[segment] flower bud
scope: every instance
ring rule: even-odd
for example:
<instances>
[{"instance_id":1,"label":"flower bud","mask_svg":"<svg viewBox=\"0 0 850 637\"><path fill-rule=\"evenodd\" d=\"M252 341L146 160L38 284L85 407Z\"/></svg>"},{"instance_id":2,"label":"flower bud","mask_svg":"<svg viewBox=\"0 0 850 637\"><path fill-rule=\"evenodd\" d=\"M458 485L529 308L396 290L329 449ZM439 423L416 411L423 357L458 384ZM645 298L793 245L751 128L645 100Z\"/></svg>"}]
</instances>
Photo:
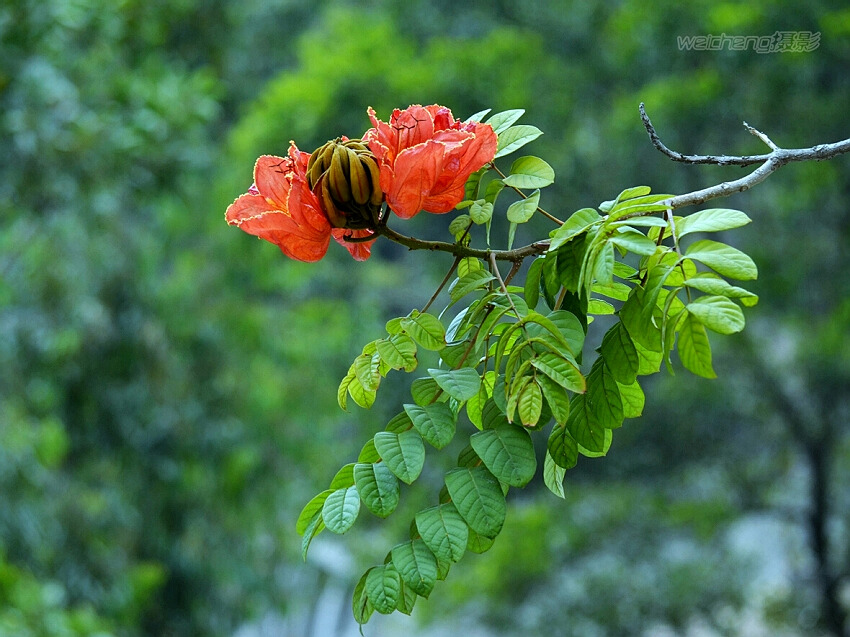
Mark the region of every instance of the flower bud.
<instances>
[{"instance_id":1,"label":"flower bud","mask_svg":"<svg viewBox=\"0 0 850 637\"><path fill-rule=\"evenodd\" d=\"M307 182L318 199L332 226L339 228L362 229L374 227L377 223L383 199L383 194L380 187L380 173L376 159L368 147L358 139L337 138L328 142L312 153L307 166Z\"/></svg>"}]
</instances>

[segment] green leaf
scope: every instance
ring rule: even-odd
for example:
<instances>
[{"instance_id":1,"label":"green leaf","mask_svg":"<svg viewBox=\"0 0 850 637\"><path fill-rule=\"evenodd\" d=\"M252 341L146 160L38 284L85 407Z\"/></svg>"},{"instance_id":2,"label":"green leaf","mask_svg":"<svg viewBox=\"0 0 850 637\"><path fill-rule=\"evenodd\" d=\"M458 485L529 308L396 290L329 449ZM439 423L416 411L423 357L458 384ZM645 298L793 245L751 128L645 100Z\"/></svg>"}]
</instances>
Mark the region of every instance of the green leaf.
<instances>
[{"instance_id":1,"label":"green leaf","mask_svg":"<svg viewBox=\"0 0 850 637\"><path fill-rule=\"evenodd\" d=\"M497 135L507 129L525 113L525 109L510 109L492 115L485 123L489 124Z\"/></svg>"},{"instance_id":2,"label":"green leaf","mask_svg":"<svg viewBox=\"0 0 850 637\"><path fill-rule=\"evenodd\" d=\"M405 585L411 588L416 594L426 598L430 595L436 582L438 569L437 562L434 554L422 540L412 540L393 547L391 552L392 562Z\"/></svg>"},{"instance_id":3,"label":"green leaf","mask_svg":"<svg viewBox=\"0 0 850 637\"><path fill-rule=\"evenodd\" d=\"M547 317L558 329L564 337L568 344L572 354L575 358L580 355L584 347L585 331L579 318L571 312L564 310L557 310L548 314Z\"/></svg>"},{"instance_id":4,"label":"green leaf","mask_svg":"<svg viewBox=\"0 0 850 637\"><path fill-rule=\"evenodd\" d=\"M594 208L584 208L575 212L566 220L561 227L550 233L550 246L548 251L552 252L556 250L562 245L577 235L587 230L592 226L603 219Z\"/></svg>"},{"instance_id":5,"label":"green leaf","mask_svg":"<svg viewBox=\"0 0 850 637\"><path fill-rule=\"evenodd\" d=\"M525 299L527 304L530 309L535 309L539 301L540 287L540 282L545 259L541 258L537 258L532 261L527 274L525 282L524 293Z\"/></svg>"},{"instance_id":6,"label":"green leaf","mask_svg":"<svg viewBox=\"0 0 850 637\"><path fill-rule=\"evenodd\" d=\"M507 210L507 218L510 222L519 224L529 221L538 207L540 193L539 188L526 198L515 202L510 205Z\"/></svg>"},{"instance_id":7,"label":"green leaf","mask_svg":"<svg viewBox=\"0 0 850 637\"><path fill-rule=\"evenodd\" d=\"M402 411L394 416L388 423L385 429L389 432L400 434L411 429L413 425L412 422L406 412Z\"/></svg>"},{"instance_id":8,"label":"green leaf","mask_svg":"<svg viewBox=\"0 0 850 637\"><path fill-rule=\"evenodd\" d=\"M303 535L316 513L321 512L324 503L327 498L333 491L333 489L328 489L314 496L303 508L296 522L296 530L299 535Z\"/></svg>"},{"instance_id":9,"label":"green leaf","mask_svg":"<svg viewBox=\"0 0 850 637\"><path fill-rule=\"evenodd\" d=\"M607 332L603 338L600 352L611 371L617 382L628 385L635 381L639 367L639 358L635 346L624 325L619 321Z\"/></svg>"},{"instance_id":10,"label":"green leaf","mask_svg":"<svg viewBox=\"0 0 850 637\"><path fill-rule=\"evenodd\" d=\"M744 253L728 245L710 240L700 240L688 247L685 256L689 258L700 262L709 267L721 275L740 280L755 280L758 275L757 267L750 257Z\"/></svg>"},{"instance_id":11,"label":"green leaf","mask_svg":"<svg viewBox=\"0 0 850 637\"><path fill-rule=\"evenodd\" d=\"M645 402L645 397L642 389L637 381L630 384L618 384L622 401L624 418L636 418L641 417Z\"/></svg>"},{"instance_id":12,"label":"green leaf","mask_svg":"<svg viewBox=\"0 0 850 637\"><path fill-rule=\"evenodd\" d=\"M732 334L742 331L745 326L745 320L743 312L739 306L724 296L702 296L687 305L688 312L710 330L723 334Z\"/></svg>"},{"instance_id":13,"label":"green leaf","mask_svg":"<svg viewBox=\"0 0 850 637\"><path fill-rule=\"evenodd\" d=\"M429 350L437 351L443 348L446 344L444 327L438 318L428 313L421 313L416 310L414 310L409 317L402 319L401 323L404 330L422 347Z\"/></svg>"},{"instance_id":14,"label":"green leaf","mask_svg":"<svg viewBox=\"0 0 850 637\"><path fill-rule=\"evenodd\" d=\"M646 216L641 217L636 217L619 221L612 222L611 225L617 227L625 225L631 226L665 228L668 226L668 222L664 219L658 217Z\"/></svg>"},{"instance_id":15,"label":"green leaf","mask_svg":"<svg viewBox=\"0 0 850 637\"><path fill-rule=\"evenodd\" d=\"M381 458L374 444L374 440L370 439L363 446L359 455L358 454L357 462L362 463L372 463L380 461Z\"/></svg>"},{"instance_id":16,"label":"green leaf","mask_svg":"<svg viewBox=\"0 0 850 637\"><path fill-rule=\"evenodd\" d=\"M537 376L537 381L557 423L564 424L569 416L569 396L566 389L561 386L544 374Z\"/></svg>"},{"instance_id":17,"label":"green leaf","mask_svg":"<svg viewBox=\"0 0 850 637\"><path fill-rule=\"evenodd\" d=\"M467 214L461 214L454 218L449 225L449 232L458 239L462 235L463 235L472 222L470 216Z\"/></svg>"},{"instance_id":18,"label":"green leaf","mask_svg":"<svg viewBox=\"0 0 850 637\"><path fill-rule=\"evenodd\" d=\"M347 488L334 491L328 496L323 505L322 512L322 517L327 528L334 533L341 534L349 530L356 520L360 509L360 499L356 487L352 486Z\"/></svg>"},{"instance_id":19,"label":"green leaf","mask_svg":"<svg viewBox=\"0 0 850 637\"><path fill-rule=\"evenodd\" d=\"M467 294L475 290L486 286L490 281L495 280L496 277L492 275L485 269L470 272L457 280L450 289L450 297L453 302L457 302L461 298Z\"/></svg>"},{"instance_id":20,"label":"green leaf","mask_svg":"<svg viewBox=\"0 0 850 637\"><path fill-rule=\"evenodd\" d=\"M355 463L349 463L340 468L332 480L329 487L332 490L343 489L355 485L354 476L354 469Z\"/></svg>"},{"instance_id":21,"label":"green leaf","mask_svg":"<svg viewBox=\"0 0 850 637\"><path fill-rule=\"evenodd\" d=\"M579 445L593 452L600 452L604 449L605 439L605 428L593 419L584 395L580 394L574 397L571 402L570 413L566 428Z\"/></svg>"},{"instance_id":22,"label":"green leaf","mask_svg":"<svg viewBox=\"0 0 850 637\"><path fill-rule=\"evenodd\" d=\"M616 380L609 367L603 359L598 358L587 377L587 390L585 403L588 415L592 422L608 429L617 428L621 426L624 418L622 402Z\"/></svg>"},{"instance_id":23,"label":"green leaf","mask_svg":"<svg viewBox=\"0 0 850 637\"><path fill-rule=\"evenodd\" d=\"M565 426L556 424L553 428L547 443L547 453L557 465L566 470L576 466L578 455L578 447L576 441Z\"/></svg>"},{"instance_id":24,"label":"green leaf","mask_svg":"<svg viewBox=\"0 0 850 637\"><path fill-rule=\"evenodd\" d=\"M404 408L416 428L425 440L437 449L441 449L447 445L454 436L456 427L455 414L446 403L437 402L430 405L422 406L405 404Z\"/></svg>"},{"instance_id":25,"label":"green leaf","mask_svg":"<svg viewBox=\"0 0 850 637\"><path fill-rule=\"evenodd\" d=\"M488 108L480 111L466 118L463 122L482 122L484 117L493 109Z\"/></svg>"},{"instance_id":26,"label":"green leaf","mask_svg":"<svg viewBox=\"0 0 850 637\"><path fill-rule=\"evenodd\" d=\"M615 258L613 245L609 242L605 242L593 257L592 270L594 279L598 282L604 284L612 283L613 271L613 267ZM589 287L592 282L587 278L584 283Z\"/></svg>"},{"instance_id":27,"label":"green leaf","mask_svg":"<svg viewBox=\"0 0 850 637\"><path fill-rule=\"evenodd\" d=\"M302 559L306 561L308 550L313 538L326 528L322 517L321 510L315 512L308 522L303 535L301 545L301 551Z\"/></svg>"},{"instance_id":28,"label":"green leaf","mask_svg":"<svg viewBox=\"0 0 850 637\"><path fill-rule=\"evenodd\" d=\"M532 427L536 426L540 418L543 404L543 398L541 389L536 382L530 382L524 387L520 393L517 405L517 409L521 423L527 427Z\"/></svg>"},{"instance_id":29,"label":"green leaf","mask_svg":"<svg viewBox=\"0 0 850 637\"><path fill-rule=\"evenodd\" d=\"M543 475L544 483L551 492L564 500L565 496L563 482L566 471L567 470L555 463L551 455L547 452L545 456Z\"/></svg>"},{"instance_id":30,"label":"green leaf","mask_svg":"<svg viewBox=\"0 0 850 637\"><path fill-rule=\"evenodd\" d=\"M402 579L402 590L397 607L398 611L406 615L411 616L415 603L418 598L417 594L409 586L405 585Z\"/></svg>"},{"instance_id":31,"label":"green leaf","mask_svg":"<svg viewBox=\"0 0 850 637\"><path fill-rule=\"evenodd\" d=\"M352 364L347 373L340 383L337 390L337 398L339 406L342 410L347 411L347 401L350 384L356 379L356 375L354 365Z\"/></svg>"},{"instance_id":32,"label":"green leaf","mask_svg":"<svg viewBox=\"0 0 850 637\"><path fill-rule=\"evenodd\" d=\"M708 294L726 296L726 297L739 299L742 304L747 307L751 307L756 305L758 301L758 296L751 292L743 288L736 286L730 284L724 280L713 276L699 276L684 281L684 285L698 290Z\"/></svg>"},{"instance_id":33,"label":"green leaf","mask_svg":"<svg viewBox=\"0 0 850 637\"><path fill-rule=\"evenodd\" d=\"M539 129L534 126L524 125L517 125L502 130L498 135L498 141L497 150L494 159L510 154L543 134Z\"/></svg>"},{"instance_id":34,"label":"green leaf","mask_svg":"<svg viewBox=\"0 0 850 637\"><path fill-rule=\"evenodd\" d=\"M399 433L394 433L387 431L377 433L374 437L374 444L382 460L393 474L407 484L412 484L419 476L424 465L425 457L425 447L421 436L415 429Z\"/></svg>"},{"instance_id":35,"label":"green leaf","mask_svg":"<svg viewBox=\"0 0 850 637\"><path fill-rule=\"evenodd\" d=\"M379 355L364 355L360 354L354 361L355 376L366 391L376 391L380 384L381 378L379 370L381 360Z\"/></svg>"},{"instance_id":36,"label":"green leaf","mask_svg":"<svg viewBox=\"0 0 850 637\"><path fill-rule=\"evenodd\" d=\"M428 373L432 376L438 385L449 395L460 401L465 401L477 394L481 383L481 379L475 369L466 367L454 370L428 369Z\"/></svg>"},{"instance_id":37,"label":"green leaf","mask_svg":"<svg viewBox=\"0 0 850 637\"><path fill-rule=\"evenodd\" d=\"M354 590L352 602L352 607L354 618L357 623L362 625L367 623L374 611L374 607L368 598L365 585L371 568L362 575Z\"/></svg>"},{"instance_id":38,"label":"green leaf","mask_svg":"<svg viewBox=\"0 0 850 637\"><path fill-rule=\"evenodd\" d=\"M505 186L504 182L500 179L493 179L488 183L485 191L484 200L488 203L494 205L499 195ZM489 227L488 229L488 240L489 238Z\"/></svg>"},{"instance_id":39,"label":"green leaf","mask_svg":"<svg viewBox=\"0 0 850 637\"><path fill-rule=\"evenodd\" d=\"M551 166L543 160L534 156L526 156L516 159L513 163L510 170L510 174L503 182L509 186L523 189L542 188L554 183L555 173Z\"/></svg>"},{"instance_id":40,"label":"green leaf","mask_svg":"<svg viewBox=\"0 0 850 637\"><path fill-rule=\"evenodd\" d=\"M395 610L398 604L401 592L401 581L399 573L393 565L389 564L372 568L368 571L365 582L365 593L376 611L382 614L390 614Z\"/></svg>"},{"instance_id":41,"label":"green leaf","mask_svg":"<svg viewBox=\"0 0 850 637\"><path fill-rule=\"evenodd\" d=\"M416 345L410 337L404 334L392 335L389 339L381 339L376 342L377 350L382 359L394 369L403 369L407 372L413 371L417 365L417 361L416 354L417 350Z\"/></svg>"},{"instance_id":42,"label":"green leaf","mask_svg":"<svg viewBox=\"0 0 850 637\"><path fill-rule=\"evenodd\" d=\"M415 517L416 526L423 541L430 550L440 559L444 561L456 562L461 559L467 547L469 528L452 503L447 503L418 512Z\"/></svg>"},{"instance_id":43,"label":"green leaf","mask_svg":"<svg viewBox=\"0 0 850 637\"><path fill-rule=\"evenodd\" d=\"M611 429L603 429L603 441L601 450L591 450L578 443L578 452L586 457L592 458L601 457L607 455L611 445L613 436Z\"/></svg>"},{"instance_id":44,"label":"green leaf","mask_svg":"<svg viewBox=\"0 0 850 637\"><path fill-rule=\"evenodd\" d=\"M678 220L676 224L676 230L679 237L698 232L714 232L728 230L743 226L751 222L750 218L740 210L722 209L710 209L697 212Z\"/></svg>"},{"instance_id":45,"label":"green leaf","mask_svg":"<svg viewBox=\"0 0 850 637\"><path fill-rule=\"evenodd\" d=\"M556 259L557 277L560 282L568 291L578 293L579 287L581 270L585 255L587 244L587 235L582 235L575 238L563 245L558 249Z\"/></svg>"},{"instance_id":46,"label":"green leaf","mask_svg":"<svg viewBox=\"0 0 850 637\"><path fill-rule=\"evenodd\" d=\"M355 465L354 470L355 485L362 501L372 513L381 518L385 518L393 512L398 504L400 496L398 480L385 463L359 463Z\"/></svg>"},{"instance_id":47,"label":"green leaf","mask_svg":"<svg viewBox=\"0 0 850 637\"><path fill-rule=\"evenodd\" d=\"M428 405L434 402L439 394L441 393L441 389L434 379L430 377L422 377L414 380L411 386L411 394L414 401L417 405L424 406Z\"/></svg>"},{"instance_id":48,"label":"green leaf","mask_svg":"<svg viewBox=\"0 0 850 637\"><path fill-rule=\"evenodd\" d=\"M616 233L608 240L615 245L628 251L643 256L650 256L654 254L657 248L656 243L648 238L642 233L634 231L628 231L620 233Z\"/></svg>"},{"instance_id":49,"label":"green leaf","mask_svg":"<svg viewBox=\"0 0 850 637\"><path fill-rule=\"evenodd\" d=\"M586 388L586 381L577 367L569 361L550 352L540 353L532 362L532 365L560 385L566 389L578 393L583 393Z\"/></svg>"},{"instance_id":50,"label":"green leaf","mask_svg":"<svg viewBox=\"0 0 850 637\"><path fill-rule=\"evenodd\" d=\"M458 268L458 276L461 277L470 272L483 269L481 260L473 257L465 257L459 261Z\"/></svg>"},{"instance_id":51,"label":"green leaf","mask_svg":"<svg viewBox=\"0 0 850 637\"><path fill-rule=\"evenodd\" d=\"M615 309L613 305L601 299L590 299L588 302L587 314L595 316L600 315L610 315L615 313Z\"/></svg>"},{"instance_id":52,"label":"green leaf","mask_svg":"<svg viewBox=\"0 0 850 637\"><path fill-rule=\"evenodd\" d=\"M489 550L493 546L495 539L477 533L470 529L467 548L471 553L482 554Z\"/></svg>"},{"instance_id":53,"label":"green leaf","mask_svg":"<svg viewBox=\"0 0 850 637\"><path fill-rule=\"evenodd\" d=\"M486 537L495 537L502 528L506 514L506 504L501 487L497 479L486 469L482 467L458 468L451 471L446 475L445 481L448 491L457 510L471 530Z\"/></svg>"},{"instance_id":54,"label":"green leaf","mask_svg":"<svg viewBox=\"0 0 850 637\"><path fill-rule=\"evenodd\" d=\"M528 431L516 425L505 423L476 433L470 437L471 446L491 473L500 481L512 486L521 487L526 485L534 476L536 469L536 459L533 445Z\"/></svg>"},{"instance_id":55,"label":"green leaf","mask_svg":"<svg viewBox=\"0 0 850 637\"><path fill-rule=\"evenodd\" d=\"M688 313L679 325L678 352L679 357L684 367L696 375L707 378L717 378L712 366L710 343L705 328L701 323Z\"/></svg>"},{"instance_id":56,"label":"green leaf","mask_svg":"<svg viewBox=\"0 0 850 637\"><path fill-rule=\"evenodd\" d=\"M492 217L494 207L493 203L483 200L476 200L470 207L469 216L473 223L480 225L487 223Z\"/></svg>"}]
</instances>

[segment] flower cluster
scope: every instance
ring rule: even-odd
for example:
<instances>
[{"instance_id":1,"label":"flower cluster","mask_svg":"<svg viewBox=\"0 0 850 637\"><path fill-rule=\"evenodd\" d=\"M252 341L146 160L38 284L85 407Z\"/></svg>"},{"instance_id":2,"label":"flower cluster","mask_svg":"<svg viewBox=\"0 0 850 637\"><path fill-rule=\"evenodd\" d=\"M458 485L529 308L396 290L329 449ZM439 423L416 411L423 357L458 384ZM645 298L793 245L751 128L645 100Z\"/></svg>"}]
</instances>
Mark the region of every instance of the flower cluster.
<instances>
[{"instance_id":1,"label":"flower cluster","mask_svg":"<svg viewBox=\"0 0 850 637\"><path fill-rule=\"evenodd\" d=\"M369 258L372 244L368 239L380 222L383 203L400 218L407 219L422 211L438 214L449 212L463 199L465 184L470 175L491 161L496 153L497 137L490 125L456 120L449 109L438 105L427 106L413 105L404 110L395 109L388 123L378 119L373 109L367 109L373 125L360 140L342 137L327 143L311 154L301 151L292 142L287 157L261 156L254 167L254 185L228 207L225 217L228 223L279 246L288 257L305 262L317 261L325 255L331 237L345 247L357 261Z\"/></svg>"}]
</instances>

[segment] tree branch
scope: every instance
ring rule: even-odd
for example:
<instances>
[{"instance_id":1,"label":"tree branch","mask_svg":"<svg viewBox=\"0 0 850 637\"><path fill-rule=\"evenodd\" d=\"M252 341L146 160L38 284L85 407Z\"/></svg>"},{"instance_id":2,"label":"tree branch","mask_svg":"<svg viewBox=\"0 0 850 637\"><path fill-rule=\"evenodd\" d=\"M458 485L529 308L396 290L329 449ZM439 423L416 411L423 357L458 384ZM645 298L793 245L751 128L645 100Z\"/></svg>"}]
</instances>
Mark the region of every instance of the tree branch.
<instances>
[{"instance_id":1,"label":"tree branch","mask_svg":"<svg viewBox=\"0 0 850 637\"><path fill-rule=\"evenodd\" d=\"M653 144L664 155L675 161L691 164L709 164L721 166L731 165L746 166L760 163L761 166L745 177L674 197L666 202L672 209L703 203L708 200L745 191L764 180L779 167L794 161L818 161L832 158L844 153L850 152L850 139L828 144L821 144L807 149L782 149L772 142L768 136L744 122L745 128L752 134L760 139L771 149L771 153L749 156L707 155L686 155L670 149L661 141L645 110L642 102L639 107L642 121Z\"/></svg>"},{"instance_id":2,"label":"tree branch","mask_svg":"<svg viewBox=\"0 0 850 637\"><path fill-rule=\"evenodd\" d=\"M492 256L497 260L517 262L521 261L527 257L542 254L548 250L549 244L548 239L540 241L512 250L499 250L477 249L457 243L451 243L436 241L429 241L403 235L391 229L385 225L380 225L374 229L377 235L383 236L412 250L425 250L446 252L459 257L472 257L484 259L488 259Z\"/></svg>"}]
</instances>

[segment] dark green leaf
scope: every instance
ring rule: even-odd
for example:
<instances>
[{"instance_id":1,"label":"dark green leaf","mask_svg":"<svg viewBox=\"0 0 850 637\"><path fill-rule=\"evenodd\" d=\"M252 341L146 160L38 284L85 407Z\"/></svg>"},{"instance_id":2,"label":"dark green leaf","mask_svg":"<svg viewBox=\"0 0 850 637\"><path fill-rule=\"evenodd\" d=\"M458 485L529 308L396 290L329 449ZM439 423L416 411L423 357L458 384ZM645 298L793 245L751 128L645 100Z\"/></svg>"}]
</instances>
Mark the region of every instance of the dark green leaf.
<instances>
[{"instance_id":1,"label":"dark green leaf","mask_svg":"<svg viewBox=\"0 0 850 637\"><path fill-rule=\"evenodd\" d=\"M446 403L437 402L430 405L422 406L405 404L404 408L416 428L425 440L437 449L441 449L447 445L454 436L456 427L455 414Z\"/></svg>"},{"instance_id":2,"label":"dark green leaf","mask_svg":"<svg viewBox=\"0 0 850 637\"><path fill-rule=\"evenodd\" d=\"M498 481L488 470L482 467L458 468L447 473L445 480L448 491L456 508L471 530L486 537L495 537L501 529L505 519L506 511L505 499Z\"/></svg>"},{"instance_id":3,"label":"dark green leaf","mask_svg":"<svg viewBox=\"0 0 850 637\"><path fill-rule=\"evenodd\" d=\"M436 557L422 540L412 540L396 546L391 551L393 563L405 585L411 588L416 594L428 598L436 582L438 569Z\"/></svg>"},{"instance_id":4,"label":"dark green leaf","mask_svg":"<svg viewBox=\"0 0 850 637\"><path fill-rule=\"evenodd\" d=\"M570 469L576 465L578 456L578 448L575 440L565 426L556 424L553 428L547 443L547 453L557 465L565 469Z\"/></svg>"},{"instance_id":5,"label":"dark green leaf","mask_svg":"<svg viewBox=\"0 0 850 637\"><path fill-rule=\"evenodd\" d=\"M593 423L608 429L620 427L624 419L622 403L617 383L613 374L603 359L598 358L587 377L587 390L585 403L587 410L588 416Z\"/></svg>"},{"instance_id":6,"label":"dark green leaf","mask_svg":"<svg viewBox=\"0 0 850 637\"><path fill-rule=\"evenodd\" d=\"M415 517L416 526L423 541L430 550L441 560L452 562L456 562L461 559L466 549L468 538L469 528L452 503L446 503L418 512Z\"/></svg>"},{"instance_id":7,"label":"dark green leaf","mask_svg":"<svg viewBox=\"0 0 850 637\"><path fill-rule=\"evenodd\" d=\"M521 427L507 423L499 423L493 428L483 430L471 436L470 441L471 445L484 464L497 479L511 486L521 487L526 485L534 476L536 469L536 459L532 442L529 433Z\"/></svg>"},{"instance_id":8,"label":"dark green leaf","mask_svg":"<svg viewBox=\"0 0 850 637\"><path fill-rule=\"evenodd\" d=\"M362 501L373 514L384 519L393 512L398 504L400 495L398 481L385 462L380 462L372 464L361 463L355 464L354 471L355 484Z\"/></svg>"},{"instance_id":9,"label":"dark green leaf","mask_svg":"<svg viewBox=\"0 0 850 637\"><path fill-rule=\"evenodd\" d=\"M594 421L590 412L584 395L580 394L573 397L571 402L570 413L566 428L578 444L591 451L601 452L604 447L606 429L600 424Z\"/></svg>"},{"instance_id":10,"label":"dark green leaf","mask_svg":"<svg viewBox=\"0 0 850 637\"><path fill-rule=\"evenodd\" d=\"M395 610L398 604L401 591L401 582L398 570L391 564L375 567L368 571L365 582L365 591L369 601L377 612L384 614L390 614Z\"/></svg>"},{"instance_id":11,"label":"dark green leaf","mask_svg":"<svg viewBox=\"0 0 850 637\"><path fill-rule=\"evenodd\" d=\"M424 465L425 457L425 449L421 435L415 430L410 430L402 433L378 432L374 438L375 447L386 465L398 478L409 485L418 478Z\"/></svg>"},{"instance_id":12,"label":"dark green leaf","mask_svg":"<svg viewBox=\"0 0 850 637\"><path fill-rule=\"evenodd\" d=\"M549 488L552 493L561 498L565 498L563 483L566 470L555 463L548 451L545 456L543 474L544 484Z\"/></svg>"},{"instance_id":13,"label":"dark green leaf","mask_svg":"<svg viewBox=\"0 0 850 637\"><path fill-rule=\"evenodd\" d=\"M639 366L639 358L635 346L624 325L619 321L607 332L603 338L601 346L601 354L618 383L629 385L635 381Z\"/></svg>"}]
</instances>

